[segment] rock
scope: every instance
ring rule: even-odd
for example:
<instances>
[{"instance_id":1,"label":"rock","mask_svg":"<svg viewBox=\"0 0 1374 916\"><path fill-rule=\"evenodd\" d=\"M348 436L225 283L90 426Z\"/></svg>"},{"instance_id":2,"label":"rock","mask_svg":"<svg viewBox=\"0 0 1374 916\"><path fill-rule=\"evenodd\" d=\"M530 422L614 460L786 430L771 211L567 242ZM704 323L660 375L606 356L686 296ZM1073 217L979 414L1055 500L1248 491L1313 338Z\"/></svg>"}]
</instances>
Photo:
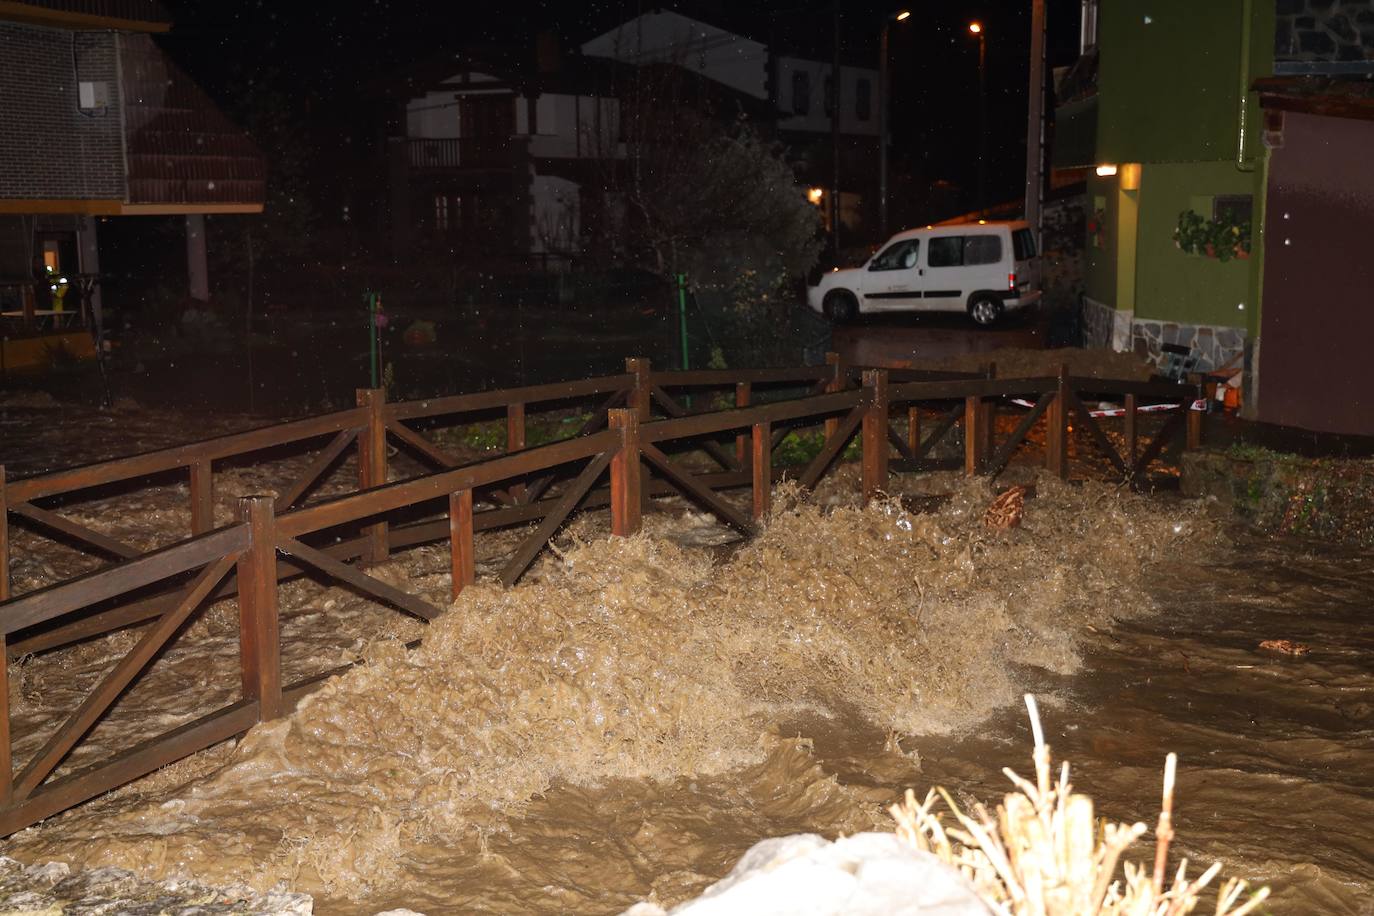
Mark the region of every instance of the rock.
<instances>
[{"instance_id":1,"label":"rock","mask_svg":"<svg viewBox=\"0 0 1374 916\"><path fill-rule=\"evenodd\" d=\"M729 876L707 889L700 897L672 909L673 916L707 916L789 914L864 916L897 916L916 913L925 916L987 916L992 912L958 871L929 854L911 849L893 834L866 833L829 842L814 833L767 839L756 844L739 861ZM639 903L622 916L665 916L665 910L651 903Z\"/></svg>"}]
</instances>

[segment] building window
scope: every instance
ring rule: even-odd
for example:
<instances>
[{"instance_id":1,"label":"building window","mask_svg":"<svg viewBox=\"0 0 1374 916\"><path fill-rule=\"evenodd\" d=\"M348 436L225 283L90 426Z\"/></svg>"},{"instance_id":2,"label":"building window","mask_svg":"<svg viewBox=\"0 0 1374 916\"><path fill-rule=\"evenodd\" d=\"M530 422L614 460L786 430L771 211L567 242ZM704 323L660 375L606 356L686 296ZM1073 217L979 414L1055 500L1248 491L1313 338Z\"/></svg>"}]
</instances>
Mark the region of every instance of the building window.
<instances>
[{"instance_id":1,"label":"building window","mask_svg":"<svg viewBox=\"0 0 1374 916\"><path fill-rule=\"evenodd\" d=\"M833 118L835 113L835 94L832 76L826 75L824 83L824 103L825 113L828 118Z\"/></svg>"},{"instance_id":2,"label":"building window","mask_svg":"<svg viewBox=\"0 0 1374 916\"><path fill-rule=\"evenodd\" d=\"M450 226L449 217L449 201L447 195L436 195L434 199L434 228L441 232L447 232Z\"/></svg>"},{"instance_id":3,"label":"building window","mask_svg":"<svg viewBox=\"0 0 1374 916\"><path fill-rule=\"evenodd\" d=\"M1098 18L1098 0L1082 0L1081 9L1080 53L1085 53L1097 46Z\"/></svg>"},{"instance_id":4,"label":"building window","mask_svg":"<svg viewBox=\"0 0 1374 916\"><path fill-rule=\"evenodd\" d=\"M1251 195L1221 195L1213 198L1213 219L1233 224L1252 221L1253 211L1253 199Z\"/></svg>"},{"instance_id":5,"label":"building window","mask_svg":"<svg viewBox=\"0 0 1374 916\"><path fill-rule=\"evenodd\" d=\"M809 115L810 105L810 84L809 73L802 71L794 71L792 75L792 110L795 115Z\"/></svg>"},{"instance_id":6,"label":"building window","mask_svg":"<svg viewBox=\"0 0 1374 916\"><path fill-rule=\"evenodd\" d=\"M855 112L858 121L868 121L871 116L871 82L867 79L859 79L856 83Z\"/></svg>"}]
</instances>

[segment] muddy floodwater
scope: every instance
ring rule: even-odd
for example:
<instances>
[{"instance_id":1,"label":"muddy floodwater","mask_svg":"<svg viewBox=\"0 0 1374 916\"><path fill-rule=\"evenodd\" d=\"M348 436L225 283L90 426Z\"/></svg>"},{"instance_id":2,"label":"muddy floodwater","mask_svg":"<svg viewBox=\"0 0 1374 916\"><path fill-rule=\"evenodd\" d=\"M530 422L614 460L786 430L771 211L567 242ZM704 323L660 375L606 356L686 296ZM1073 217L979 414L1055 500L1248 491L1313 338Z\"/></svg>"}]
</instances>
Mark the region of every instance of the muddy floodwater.
<instances>
[{"instance_id":1,"label":"muddy floodwater","mask_svg":"<svg viewBox=\"0 0 1374 916\"><path fill-rule=\"evenodd\" d=\"M855 507L853 470L843 469L810 500L784 488L766 532L746 544L678 501L647 517L644 536L610 540L598 514L578 519L522 585L508 591L480 581L428 629L330 585L299 581L282 589L284 659L292 677L359 661L302 703L297 712L4 841L0 853L26 861L129 868L142 876L306 891L322 913L370 913L401 906L428 913L493 912L614 913L646 897L671 905L702 891L760 837L808 831L832 835L886 826L884 808L905 789L944 785L959 798L994 801L1005 788L1002 766L1027 771L1031 744L1018 697L1036 692L1051 745L1106 818L1154 821L1164 754L1180 754L1175 850L1275 890L1271 913L1369 913L1374 885L1374 554L1248 535L1198 502L1038 477L1020 529L989 531L982 514L995 492L984 482L930 476L912 490L949 494L935 512L912 512L913 500ZM232 602L212 606L98 727L67 768L117 748L140 728L168 728L231 698L237 676ZM16 759L22 761L135 638L127 632L13 665ZM183 524L184 487L167 486L119 511L103 503L76 517L141 544L156 542L158 525ZM445 545L402 553L376 574L441 602L448 591ZM16 543L21 591L78 562L23 536ZM479 542L479 572L493 573L519 544L519 531ZM1259 649L1270 638L1310 647L1299 657ZM223 498L266 485L245 471Z\"/></svg>"}]
</instances>

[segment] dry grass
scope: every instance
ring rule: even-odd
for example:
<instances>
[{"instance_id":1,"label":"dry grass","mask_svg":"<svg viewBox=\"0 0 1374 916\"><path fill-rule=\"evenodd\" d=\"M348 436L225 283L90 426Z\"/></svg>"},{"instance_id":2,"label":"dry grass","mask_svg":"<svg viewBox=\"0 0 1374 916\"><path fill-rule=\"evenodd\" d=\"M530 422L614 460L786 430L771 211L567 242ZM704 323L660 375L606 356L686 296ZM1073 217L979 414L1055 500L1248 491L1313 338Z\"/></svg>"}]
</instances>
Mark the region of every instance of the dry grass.
<instances>
[{"instance_id":1,"label":"dry grass","mask_svg":"<svg viewBox=\"0 0 1374 916\"><path fill-rule=\"evenodd\" d=\"M1025 696L1035 738L1034 761L1037 779L1033 784L1009 769L1003 770L1019 791L1008 793L994 814L977 804L966 814L943 789L930 791L920 804L909 789L904 802L890 808L900 838L918 850L929 852L959 869L997 913L1019 916L1167 916L1192 913L1221 869L1219 861L1190 881L1186 857L1180 861L1170 883L1166 884L1169 846L1173 838L1172 812L1176 755L1166 757L1161 811L1156 830L1156 850L1152 869L1126 860L1119 880L1116 868L1126 850L1149 829L1143 822L1128 824L1104 821L1099 832L1091 798L1072 792L1068 762L1063 763L1057 782L1051 782L1051 757L1044 740L1034 697ZM1216 916L1245 916L1267 899L1270 889L1262 887L1243 903L1247 882L1232 877L1221 887L1216 900ZM936 807L942 799L956 825L946 826Z\"/></svg>"}]
</instances>

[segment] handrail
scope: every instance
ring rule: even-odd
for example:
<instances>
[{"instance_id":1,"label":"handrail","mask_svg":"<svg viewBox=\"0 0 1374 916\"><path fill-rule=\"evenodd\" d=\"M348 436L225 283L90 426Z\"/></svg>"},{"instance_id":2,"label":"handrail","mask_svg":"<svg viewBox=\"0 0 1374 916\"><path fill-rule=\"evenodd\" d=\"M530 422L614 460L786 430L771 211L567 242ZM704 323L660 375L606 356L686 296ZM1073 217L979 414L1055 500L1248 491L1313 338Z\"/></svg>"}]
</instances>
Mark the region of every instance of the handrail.
<instances>
[{"instance_id":1,"label":"handrail","mask_svg":"<svg viewBox=\"0 0 1374 916\"><path fill-rule=\"evenodd\" d=\"M759 384L814 381L830 377L834 372L829 366L812 366L746 370L669 370L652 372L650 376L654 384L665 387L720 387L742 383Z\"/></svg>"},{"instance_id":2,"label":"handrail","mask_svg":"<svg viewBox=\"0 0 1374 916\"><path fill-rule=\"evenodd\" d=\"M565 440L464 466L341 496L277 516L277 530L287 537L295 537L446 496L461 490L472 489L553 467L616 448L620 442L620 436L611 430L583 437Z\"/></svg>"},{"instance_id":3,"label":"handrail","mask_svg":"<svg viewBox=\"0 0 1374 916\"><path fill-rule=\"evenodd\" d=\"M404 402L388 403L384 409L387 419L402 420L479 411L516 404L525 404L566 400L634 388L635 376L629 373L484 392L480 392Z\"/></svg>"},{"instance_id":4,"label":"handrail","mask_svg":"<svg viewBox=\"0 0 1374 916\"><path fill-rule=\"evenodd\" d=\"M745 428L764 421L777 422L810 417L820 417L852 409L864 399L864 391L850 391L775 402L749 407L724 410L644 423L639 427L642 441L653 443Z\"/></svg>"},{"instance_id":5,"label":"handrail","mask_svg":"<svg viewBox=\"0 0 1374 916\"><path fill-rule=\"evenodd\" d=\"M177 469L202 461L213 460L293 443L364 425L367 415L360 407L257 428L182 445L89 464L10 481L8 485L10 499L17 502L77 491Z\"/></svg>"},{"instance_id":6,"label":"handrail","mask_svg":"<svg viewBox=\"0 0 1374 916\"><path fill-rule=\"evenodd\" d=\"M249 542L248 525L238 524L194 537L93 572L22 595L0 604L0 634L7 636L21 630L187 571L246 548Z\"/></svg>"}]
</instances>

